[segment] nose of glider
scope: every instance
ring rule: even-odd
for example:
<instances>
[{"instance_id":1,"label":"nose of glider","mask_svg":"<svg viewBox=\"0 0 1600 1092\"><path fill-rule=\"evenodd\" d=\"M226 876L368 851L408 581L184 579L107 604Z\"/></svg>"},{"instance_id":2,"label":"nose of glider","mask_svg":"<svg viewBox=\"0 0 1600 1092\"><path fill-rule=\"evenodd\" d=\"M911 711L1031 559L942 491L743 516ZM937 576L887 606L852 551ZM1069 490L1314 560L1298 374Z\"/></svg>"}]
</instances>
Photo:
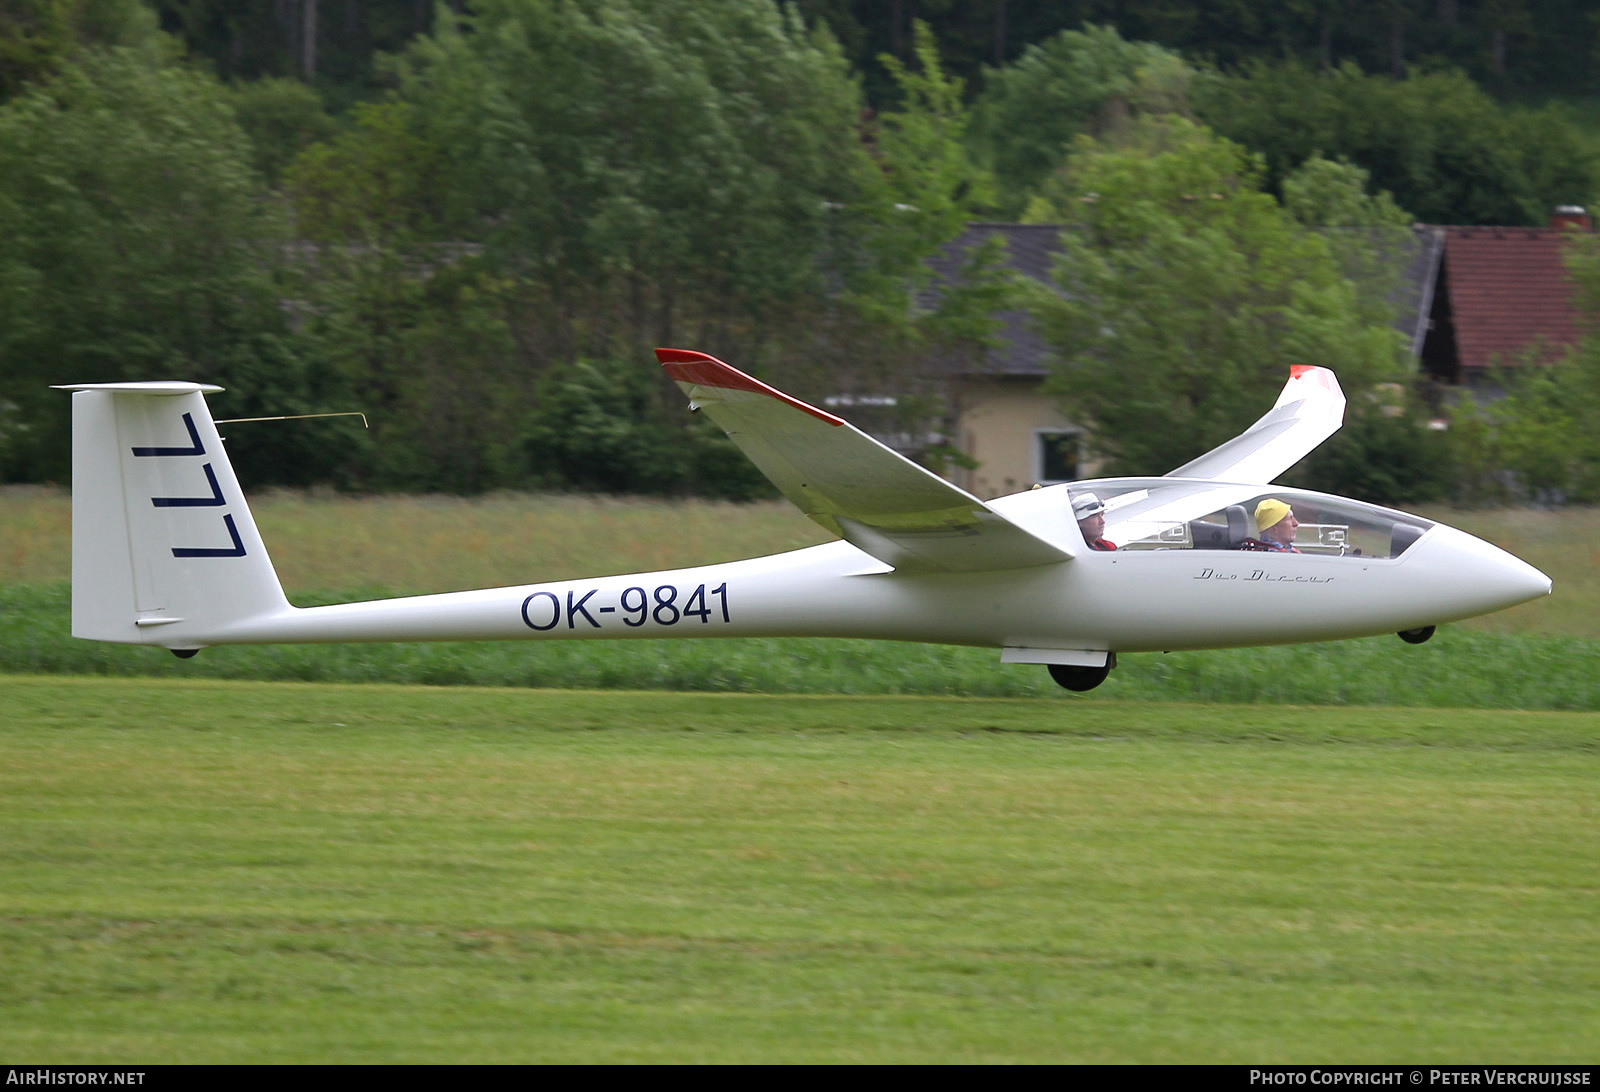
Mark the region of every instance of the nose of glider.
<instances>
[{"instance_id":1,"label":"nose of glider","mask_svg":"<svg viewBox=\"0 0 1600 1092\"><path fill-rule=\"evenodd\" d=\"M1447 577L1451 586L1451 598L1463 618L1493 612L1537 599L1551 593L1552 582L1549 576L1513 555L1483 540L1453 528L1437 525L1427 544L1429 557Z\"/></svg>"}]
</instances>

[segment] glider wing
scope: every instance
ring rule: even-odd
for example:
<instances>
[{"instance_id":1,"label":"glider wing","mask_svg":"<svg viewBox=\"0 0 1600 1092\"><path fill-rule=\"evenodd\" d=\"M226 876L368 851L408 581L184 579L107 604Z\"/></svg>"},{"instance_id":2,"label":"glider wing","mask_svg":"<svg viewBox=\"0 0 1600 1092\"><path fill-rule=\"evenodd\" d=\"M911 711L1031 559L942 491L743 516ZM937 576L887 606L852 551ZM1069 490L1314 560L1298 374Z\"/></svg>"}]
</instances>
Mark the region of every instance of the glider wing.
<instances>
[{"instance_id":1,"label":"glider wing","mask_svg":"<svg viewBox=\"0 0 1600 1092\"><path fill-rule=\"evenodd\" d=\"M1007 519L975 497L907 459L836 416L788 396L704 353L675 349L657 349L658 360L689 397L691 409L707 413L774 484L810 518L896 570L914 572L968 572L1021 568L1070 560L1070 548L1052 544Z\"/></svg>"},{"instance_id":2,"label":"glider wing","mask_svg":"<svg viewBox=\"0 0 1600 1092\"><path fill-rule=\"evenodd\" d=\"M1271 410L1244 432L1165 476L1268 485L1341 427L1346 400L1332 370L1317 366L1300 365L1291 367L1291 377Z\"/></svg>"}]
</instances>

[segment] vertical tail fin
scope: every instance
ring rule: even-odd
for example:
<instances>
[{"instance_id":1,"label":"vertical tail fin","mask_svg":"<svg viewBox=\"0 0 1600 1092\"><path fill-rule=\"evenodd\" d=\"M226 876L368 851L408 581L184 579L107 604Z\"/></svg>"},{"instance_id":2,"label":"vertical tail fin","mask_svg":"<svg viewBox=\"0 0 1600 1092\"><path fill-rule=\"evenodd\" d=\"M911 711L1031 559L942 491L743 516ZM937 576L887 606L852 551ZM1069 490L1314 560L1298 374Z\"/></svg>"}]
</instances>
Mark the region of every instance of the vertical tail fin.
<instances>
[{"instance_id":1,"label":"vertical tail fin","mask_svg":"<svg viewBox=\"0 0 1600 1092\"><path fill-rule=\"evenodd\" d=\"M222 389L190 382L72 384L73 441L72 634L80 638L188 649L202 647L233 622L290 609L222 445L203 393Z\"/></svg>"}]
</instances>

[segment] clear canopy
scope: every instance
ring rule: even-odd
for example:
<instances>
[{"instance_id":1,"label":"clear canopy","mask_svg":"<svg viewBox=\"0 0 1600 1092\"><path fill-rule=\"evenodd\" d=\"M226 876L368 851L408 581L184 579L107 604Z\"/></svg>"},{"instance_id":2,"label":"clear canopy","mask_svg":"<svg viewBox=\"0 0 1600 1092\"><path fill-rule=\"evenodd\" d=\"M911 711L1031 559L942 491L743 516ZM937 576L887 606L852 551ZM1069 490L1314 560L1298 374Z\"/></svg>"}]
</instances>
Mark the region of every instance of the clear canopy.
<instances>
[{"instance_id":1,"label":"clear canopy","mask_svg":"<svg viewBox=\"0 0 1600 1092\"><path fill-rule=\"evenodd\" d=\"M1281 522L1278 506L1262 504L1272 500L1288 506L1299 525L1291 544L1301 553L1372 558L1396 558L1434 524L1417 516L1345 498L1290 488L1181 479L1103 479L1072 483L1068 488L1073 499L1092 492L1105 504L1106 536L1121 550L1246 550L1263 548L1261 517L1270 525Z\"/></svg>"}]
</instances>

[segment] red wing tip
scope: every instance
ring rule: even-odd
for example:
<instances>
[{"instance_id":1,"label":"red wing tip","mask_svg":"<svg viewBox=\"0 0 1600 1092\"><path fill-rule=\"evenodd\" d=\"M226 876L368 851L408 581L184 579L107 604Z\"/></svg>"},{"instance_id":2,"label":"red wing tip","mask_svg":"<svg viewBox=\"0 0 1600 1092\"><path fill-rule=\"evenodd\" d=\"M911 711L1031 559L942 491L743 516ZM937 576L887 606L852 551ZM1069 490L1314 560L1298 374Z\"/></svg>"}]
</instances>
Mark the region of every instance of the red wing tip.
<instances>
[{"instance_id":1,"label":"red wing tip","mask_svg":"<svg viewBox=\"0 0 1600 1092\"><path fill-rule=\"evenodd\" d=\"M1331 390L1331 372L1325 367L1313 365L1290 365L1291 380L1299 379L1310 376L1312 381L1327 389Z\"/></svg>"},{"instance_id":2,"label":"red wing tip","mask_svg":"<svg viewBox=\"0 0 1600 1092\"><path fill-rule=\"evenodd\" d=\"M665 365L673 363L701 363L724 364L719 360L707 354L691 350L668 348L657 348L655 352L659 363Z\"/></svg>"},{"instance_id":3,"label":"red wing tip","mask_svg":"<svg viewBox=\"0 0 1600 1092\"><path fill-rule=\"evenodd\" d=\"M785 394L707 354L689 350L658 348L655 353L670 377L680 383L765 395L835 426L845 424L842 419Z\"/></svg>"}]
</instances>

